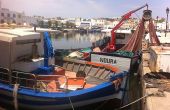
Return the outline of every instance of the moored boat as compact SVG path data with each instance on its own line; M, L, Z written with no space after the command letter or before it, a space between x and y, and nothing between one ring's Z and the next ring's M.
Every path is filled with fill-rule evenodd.
M127 58L126 65L120 68L117 64L113 66L111 65L91 62L66 59L61 63L57 65L53 65L49 60L52 55L52 48L49 39L48 33L43 33L44 37L42 38L39 33L14 30L0 30L0 51L4 52L1 54L0 67L0 101L7 105L11 105L15 107L15 109L21 108L26 109L44 109L42 110L51 109L60 109L58 110L67 109L71 109L84 106L95 103L111 99L117 99L121 101L124 95L124 91L123 90L126 86L127 75L130 68L131 58ZM44 51L42 47L44 43ZM5 52L4 50L9 50Z

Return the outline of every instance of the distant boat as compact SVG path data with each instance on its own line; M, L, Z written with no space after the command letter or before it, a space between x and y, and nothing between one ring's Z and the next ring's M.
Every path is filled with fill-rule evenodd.
M120 101L123 99L125 91L122 90L126 88L127 75L129 71L131 63L131 58L126 57L122 57L125 65L121 64L116 61L120 58L111 56L108 58L104 58L100 60L106 63L110 61L113 65L84 61L65 59L61 62L54 66L48 63L53 60L49 57L53 55L52 48L47 33L41 33L41 36L45 36L46 40L41 37L39 33L31 32L27 32L20 30L8 30L0 30L0 49L1 53L0 62L0 102L4 103L7 105L11 105L15 107L15 109L21 108L26 109L56 110L69 109L77 108L103 101L111 99L116 99ZM44 44L44 48L40 47Z

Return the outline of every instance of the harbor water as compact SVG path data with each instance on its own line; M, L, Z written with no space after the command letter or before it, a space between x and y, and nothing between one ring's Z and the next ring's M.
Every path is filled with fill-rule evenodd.
M83 33L73 32L70 32L66 33L62 33L54 36L53 34L52 39L53 46L55 50L58 49L71 49L84 48L91 47L92 45L92 43L104 38L106 35L103 33L98 33L100 32L94 33Z

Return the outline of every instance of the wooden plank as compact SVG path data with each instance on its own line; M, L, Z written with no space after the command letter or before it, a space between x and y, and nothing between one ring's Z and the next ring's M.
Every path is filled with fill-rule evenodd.
M88 70L87 75L89 74L92 68L92 66L91 64L89 71Z

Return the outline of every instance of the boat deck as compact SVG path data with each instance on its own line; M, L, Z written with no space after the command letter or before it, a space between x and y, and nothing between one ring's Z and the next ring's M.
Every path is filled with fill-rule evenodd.
M25 73L17 71L13 71L9 75L9 70L8 69L0 68L1 73L1 77L0 81L7 83L16 84L20 84L20 87L24 87L42 91L45 92L64 92L68 90L71 91L90 88L98 85L104 82L108 82L112 75L116 74L117 69L116 67L108 66L108 64L105 68L104 65L100 64L100 65L96 63L92 64L91 63L87 64L83 64L82 62L73 62L65 61L63 65L64 66L56 66L54 72L49 75L35 74ZM111 82L117 86L115 87L119 87L121 84L122 79L120 78L119 78ZM10 80L10 76L11 75L11 83Z

